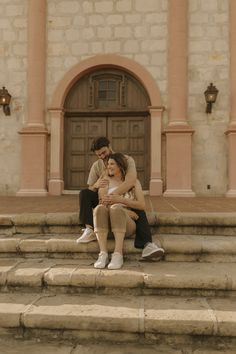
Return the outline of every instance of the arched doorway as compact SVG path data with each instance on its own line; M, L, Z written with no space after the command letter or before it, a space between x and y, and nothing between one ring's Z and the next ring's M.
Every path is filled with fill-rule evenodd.
M161 152L162 116L164 108L162 105L160 92L155 80L145 68L133 60L128 58L113 54L102 54L84 60L79 63L69 70L58 84L54 92L49 110L50 114L50 168L48 187L50 195L62 195L65 186L64 179L64 165L65 161L64 156L64 128L66 101L72 88L83 78L87 75L98 70L114 69L124 72L137 81L141 88L150 99L150 105L148 108L150 125L150 135L148 138L150 149L150 158L148 162L150 171L149 188L150 195L162 195L163 191L163 185L161 169ZM114 149L116 147L113 140Z
M78 190L86 187L89 170L96 157L90 150L91 144L93 139L100 136L107 136L111 142L113 149L122 153L131 155L135 159L138 175L144 189L149 189L150 171L150 119L148 107L150 106L150 99L144 87L131 75L125 71L113 68L104 68L102 69L93 71L85 75L76 82L70 90L65 100L64 111L64 140L65 144L64 153L64 185L65 190Z

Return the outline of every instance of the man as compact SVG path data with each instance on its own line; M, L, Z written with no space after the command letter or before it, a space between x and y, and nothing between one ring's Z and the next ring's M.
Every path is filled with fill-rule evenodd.
M94 140L90 149L97 155L98 159L91 167L87 183L88 183L88 189L81 190L79 197L80 201L80 222L85 225L85 229L82 235L77 239L77 243L87 243L96 240L96 236L93 230L93 209L99 204L98 195L98 189L107 186L107 180L101 177L106 167L109 155L114 152L111 147L110 142L106 137L100 137ZM136 221L136 233L134 247L143 249L142 256L144 259L161 258L165 251L152 242L152 238L148 222L145 211L134 209L135 213L139 216ZM124 182L116 189L115 193L120 195L125 193L134 186L137 177L137 173L134 161L132 157L126 155L128 166Z

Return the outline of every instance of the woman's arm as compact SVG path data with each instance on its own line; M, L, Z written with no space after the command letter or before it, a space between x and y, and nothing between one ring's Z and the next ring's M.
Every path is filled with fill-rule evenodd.
M145 210L145 200L141 185L139 181L137 180L136 179L135 188L135 194L136 200L133 200L129 198L126 198L122 196L115 194L108 195L103 198L104 202L109 205L120 203L125 205L130 208L134 209Z

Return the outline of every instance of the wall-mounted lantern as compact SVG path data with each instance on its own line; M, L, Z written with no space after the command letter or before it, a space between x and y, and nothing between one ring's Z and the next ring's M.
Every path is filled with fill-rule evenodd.
M1 90L0 88L0 106L3 106L3 110L5 114L5 115L9 116L11 114L10 111L10 106L11 96L8 92L8 91L4 86Z
M207 89L204 93L206 102L207 104L206 109L206 113L211 113L212 111L212 104L216 102L216 99L219 91L218 90L211 82L210 84L207 88Z

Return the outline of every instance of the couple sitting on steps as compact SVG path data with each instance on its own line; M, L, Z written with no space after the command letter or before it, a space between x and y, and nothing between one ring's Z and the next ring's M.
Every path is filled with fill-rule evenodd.
M101 137L93 141L91 149L99 159L92 164L88 179L88 189L81 190L79 197L80 201L80 222L85 225L85 229L82 235L77 239L77 243L87 243L98 239L100 250L98 260L94 263L94 267L100 269L105 268L108 263L108 269L118 269L122 267L123 263L123 245L124 237L135 234L134 247L143 249L142 254L142 259L160 260L164 254L164 250L152 242L152 238L145 211L145 201L141 185L137 178L135 163L132 157L118 153L114 153L109 141L106 137ZM109 230L111 230L115 239L115 248L109 264L109 259L107 247L107 239Z

